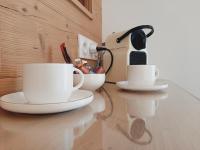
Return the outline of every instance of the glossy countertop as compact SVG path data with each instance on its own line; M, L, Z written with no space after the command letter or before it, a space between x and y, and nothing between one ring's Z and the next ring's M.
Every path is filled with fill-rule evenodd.
M112 84L105 84L99 91L95 92L95 99L91 104L83 108L67 112L55 114L43 115L29 115L6 112L0 108L0 150L85 150L200 150L200 101L181 88L170 82L169 83L169 88L164 91L154 92L130 92L121 90Z

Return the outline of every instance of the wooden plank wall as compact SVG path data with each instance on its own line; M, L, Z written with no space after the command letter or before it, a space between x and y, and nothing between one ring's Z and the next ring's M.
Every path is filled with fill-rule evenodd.
M22 80L22 65L26 63L51 62L64 62L61 54L59 50L59 44L64 41L70 49L70 54L74 60L77 55L77 49L78 45L77 40L77 34L80 33L98 42L101 42L101 0L93 0L93 14L95 18L91 19L87 16L70 1L72 0L0 0L0 95L16 91L21 90Z

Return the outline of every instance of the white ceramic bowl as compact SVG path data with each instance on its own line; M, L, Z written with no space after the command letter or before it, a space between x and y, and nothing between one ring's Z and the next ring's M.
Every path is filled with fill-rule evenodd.
M101 87L104 84L105 80L105 74L84 74L84 82L81 88L82 89L94 91ZM75 85L79 83L80 79L80 75L78 74L74 74L74 83Z

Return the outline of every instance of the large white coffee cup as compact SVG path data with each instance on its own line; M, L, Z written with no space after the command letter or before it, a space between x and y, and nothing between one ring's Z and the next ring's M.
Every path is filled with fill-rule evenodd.
M128 82L130 85L137 86L149 86L154 85L154 84L156 80L159 76L159 72L155 65L129 65L128 68Z
M81 87L84 81L84 77L82 72L78 69L74 68L72 64L61 64L46 63L42 64L28 64L24 65L23 76L24 77L23 82L23 91L28 103L35 104L40 104L55 103L66 102L68 101L71 94L74 90L76 90ZM76 71L80 73L81 79L80 83L74 87L73 86L73 71Z

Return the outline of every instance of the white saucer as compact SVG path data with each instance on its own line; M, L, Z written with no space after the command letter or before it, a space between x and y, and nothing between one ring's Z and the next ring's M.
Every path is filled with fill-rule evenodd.
M167 81L159 80L153 85L151 86L137 86L131 85L127 82L129 81L123 81L117 82L117 83L116 85L120 88L125 90L138 91L153 91L162 90L168 88L168 84L165 82Z
M1 97L0 102L0 106L4 109L8 111L20 113L35 114L42 114L55 113L67 111L82 107L87 105L92 101L94 97L92 92L91 91L83 90L78 90L73 92L68 102L57 103L51 104L28 104L26 98L25 100L24 94L23 92L19 92L6 95Z

